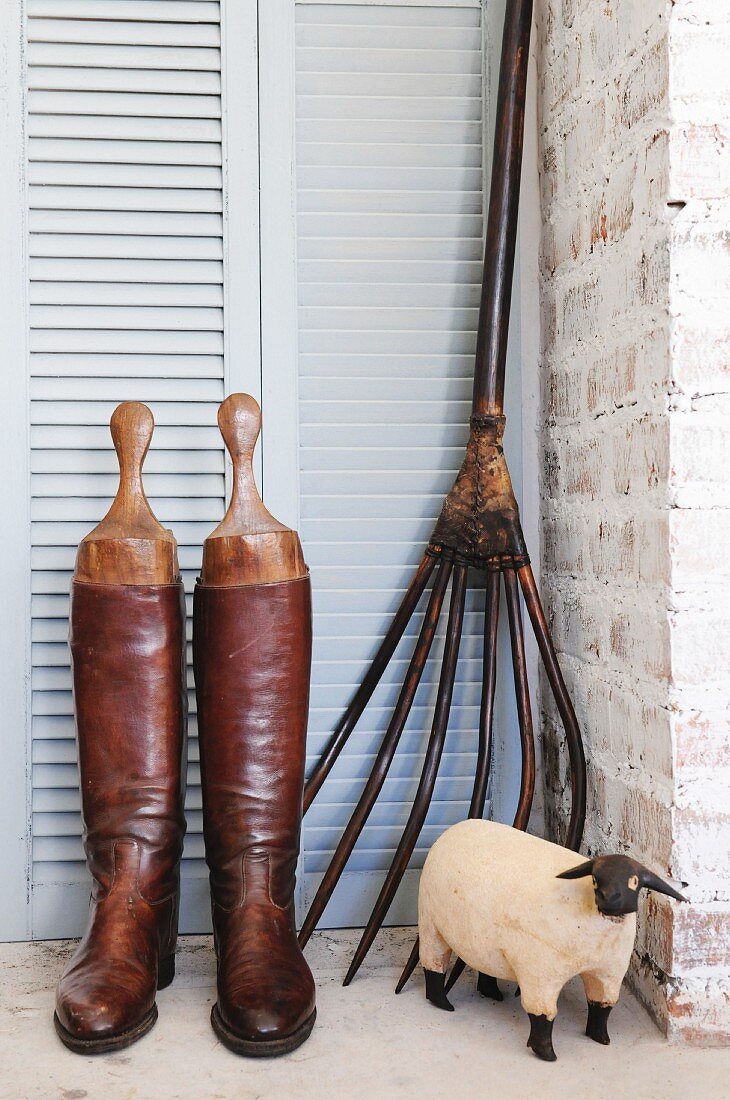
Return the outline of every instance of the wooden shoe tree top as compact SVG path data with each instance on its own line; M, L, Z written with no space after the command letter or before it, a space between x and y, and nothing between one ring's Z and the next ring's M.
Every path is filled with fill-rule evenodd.
M78 550L74 576L76 580L94 583L145 585L172 583L178 579L177 547L174 536L159 523L152 512L143 489L141 471L154 431L154 418L149 408L140 402L124 402L118 406L111 417L110 428L119 463L120 474L117 494L106 516L82 541Z
M233 486L231 500L224 519L204 542L201 580L204 585L223 587L284 581L306 576L307 571L298 534L275 519L264 505L256 487L252 465L254 450L261 428L261 411L253 396L238 393L231 395L219 406L218 423L233 464Z

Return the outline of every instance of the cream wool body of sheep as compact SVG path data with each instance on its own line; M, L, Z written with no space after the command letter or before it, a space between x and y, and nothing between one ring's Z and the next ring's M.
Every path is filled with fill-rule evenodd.
M611 1008L617 1001L634 945L638 893L642 886L660 890L681 901L685 899L641 864L625 856L605 856L577 865L575 852L504 825L480 820L468 820L451 827L434 843L422 870L419 893L419 927L420 959L426 973L426 994L431 1003L451 1011L443 979L453 953L480 973L479 990L486 995L501 1000L496 978L519 983L522 1004L532 1023L528 1044L541 1059L555 1060L551 1036L561 988L577 973L582 977L589 1005L587 1034L600 1043L609 1043L606 1022Z

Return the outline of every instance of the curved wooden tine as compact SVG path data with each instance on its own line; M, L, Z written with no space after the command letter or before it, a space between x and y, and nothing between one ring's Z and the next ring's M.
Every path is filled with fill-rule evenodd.
M303 948L315 928L336 886L385 781L415 696L435 635L453 562L444 558L440 564L434 583L421 630L392 716L365 787L338 845L310 907L299 935L299 943Z
M378 684L416 608L436 564L436 557L427 553L423 558L414 576L365 677L355 693L305 784L304 791L303 809L306 813L334 765Z
M431 799L443 750L452 698L462 630L466 591L467 566L460 564L455 567L443 661L432 726L422 772L413 807L384 883L363 934L343 984L349 985L368 951L390 907L422 828Z
M396 996L402 991L413 972L417 964L419 957L419 938L416 937L408 960L405 966L395 989Z
M529 564L517 570L526 605L544 665L565 730L571 768L572 803L566 846L578 852L581 843L586 813L586 765L583 745L577 718L560 669L532 570Z
M482 817L486 798L491 767L494 708L496 681L497 636L499 616L500 586L500 572L492 571L487 574L483 666L483 685L480 711L479 744L474 787L468 815L470 819Z
M444 987L447 993L456 983L467 966L462 959L458 958L455 961Z
M508 568L503 572L511 640L512 654L522 756L522 770L520 796L513 824L515 829L526 830L532 805L535 785L535 751L533 727L527 675L522 620L516 574L514 569Z
M482 818L486 797L491 767L494 705L496 686L496 651L500 590L500 573L491 570L487 575L485 617L482 690L480 713L479 738L474 787L468 814L469 819ZM418 960L419 941L417 937L414 946L396 987L396 994L400 993L412 974ZM447 991L455 984L464 968L464 963L457 959L449 976Z

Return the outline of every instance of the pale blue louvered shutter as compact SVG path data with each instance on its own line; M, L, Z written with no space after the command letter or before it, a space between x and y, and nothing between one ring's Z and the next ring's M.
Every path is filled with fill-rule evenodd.
M215 417L224 389L220 9L213 0L28 0L28 152L30 259L32 569L33 933L37 937L77 934L84 924L89 882L83 859L67 636L68 591L77 542L103 515L116 487L116 461L108 431L109 417L117 401L143 399L154 409L157 425L146 467L146 487L157 516L175 530L188 593L199 565L201 540L221 515L224 490L224 460ZM200 931L207 921L194 698L191 692L191 732L183 928Z
M480 3L357 4L299 3L296 10L296 141L301 500L301 528L314 586L315 639L309 763L318 755L361 678L418 561L463 456L469 418L483 246L483 30ZM323 921L334 926L364 922L412 806L429 730L444 641L445 615L388 779ZM447 743L431 808L403 886L388 918L391 923L414 920L417 869L442 828L466 816L473 780L480 691L483 588L468 593L463 643ZM359 796L392 709L422 617L423 605L340 759L304 822L305 899L311 897ZM509 707L500 703L497 725L506 727Z

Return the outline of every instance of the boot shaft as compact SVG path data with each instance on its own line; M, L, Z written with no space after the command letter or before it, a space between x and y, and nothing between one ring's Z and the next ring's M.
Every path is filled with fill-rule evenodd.
M141 585L96 584L72 582L70 634L85 846L90 870L102 892L110 888L122 850L136 862L141 892L152 902L167 896L176 889L185 826L183 812L187 704L185 678L184 594L181 584ZM136 854L129 852L130 843L136 847Z
M227 909L241 905L246 897L263 890L279 908L291 905L301 826L311 654L311 596L309 576L290 581L232 587L196 586L194 605L194 662L197 698L206 851L215 903Z

